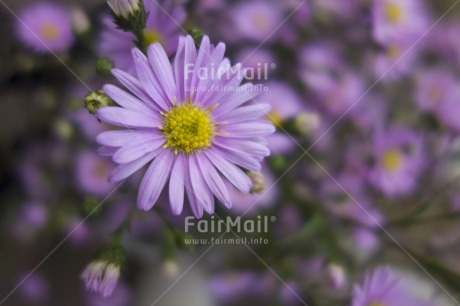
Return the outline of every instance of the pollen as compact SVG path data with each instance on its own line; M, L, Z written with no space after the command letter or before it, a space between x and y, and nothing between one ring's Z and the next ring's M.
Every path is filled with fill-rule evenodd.
M166 138L165 148L171 148L176 154L180 153L194 153L210 146L216 132L214 124L210 113L211 109L204 109L190 102L179 105L174 105L169 112L163 114L164 119L162 129Z
M403 13L401 7L396 3L388 3L385 8L387 19L392 22L398 22L401 20L402 14Z
M400 151L396 149L388 149L383 156L382 162L385 169L389 171L393 171L397 169L400 165L402 161L402 156Z
M58 37L59 33L59 31L55 24L45 23L41 28L41 33L45 39L54 39Z
M371 302L370 302L369 306L384 306L386 305L382 302L378 301L373 301Z
M154 43L159 43L163 46L165 46L165 42L161 34L156 31L152 29L145 29L144 32L144 37L147 44L148 45L150 45Z

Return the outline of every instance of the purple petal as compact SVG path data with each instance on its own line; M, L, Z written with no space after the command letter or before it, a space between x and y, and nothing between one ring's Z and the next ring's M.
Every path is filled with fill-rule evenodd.
M206 211L211 214L214 212L214 200L213 195L207 185L202 176L196 159L196 155L191 155L188 160L189 160L189 170L192 188L195 195L199 203L201 203Z
M149 105L149 106L158 111L161 109L159 107L145 91L141 83L136 78L129 74L121 70L113 69L112 74L130 91L140 99Z
M239 151L246 152L251 155L260 159L270 155L270 151L263 142L262 144L257 140L250 139L252 140L231 138L227 138L220 136L216 136L214 140L215 144L221 144L227 147L231 147Z
M233 95L229 96L224 103L221 104L213 113L216 117L231 110L258 96L260 93L252 83L248 83L241 86L235 91Z
M171 167L174 159L174 155L168 150L164 150L159 156L155 158L149 167L145 174L140 186L138 197L138 205L139 209L146 210L150 210L154 205L158 199L171 171Z
M140 81L146 91L151 97L155 103L157 103L160 108L165 111L169 109L170 103L166 96L163 95L160 90L160 86L156 78L151 69L147 59L142 53L139 49L133 49L133 55L135 63L137 73Z
M232 147L226 147L216 144L215 150L217 154L219 154L230 162L242 167L242 168L254 171L260 171L262 167L260 161L259 161L250 155L246 152L242 152L231 148Z
M186 161L184 156L179 155L176 160L172 170L169 185L169 197L172 211L174 215L178 215L182 212L183 208L184 198L184 179L188 174L186 170Z
M207 184L210 189L220 202L226 206L227 208L231 208L231 200L227 189L220 175L215 168L211 163L206 157L200 158L202 157L197 157L198 165L203 176Z
M109 177L109 182L118 182L128 177L140 169L154 158L160 153L160 149L147 154L136 160L128 163L117 166L111 173Z
M170 62L163 48L159 43L156 43L151 45L148 49L148 59L153 71L163 90L169 101L173 104L176 97L177 93L174 77Z
M117 147L103 146L102 146L97 149L98 154L102 156L113 156L118 149Z
M147 141L151 139L165 137L155 130L112 130L110 131L106 131L99 134L96 138L96 140L99 144L107 146L118 147L124 146L135 141L143 141L141 140Z
M252 182L248 177L243 171L220 156L211 149L207 150L204 153L212 164L237 188L244 193L249 193L252 186Z
M113 107L109 106L97 110L96 114L99 119L113 125L129 128L157 128L163 123L159 119L154 117L151 113L143 113L119 107Z
M256 137L267 136L275 132L275 127L271 123L267 122L259 121L260 122L241 123L225 125L221 127L227 134L221 136L227 137L234 138L249 138Z
M121 164L128 163L133 161L139 158L148 153L156 150L164 145L165 141L163 137L158 137L154 138L145 140L143 139L139 141L134 141L120 148L113 156L114 162Z
M216 121L225 121L231 124L246 121L254 120L264 116L270 111L271 107L269 104L263 103L265 104L259 104L240 107L228 112L229 113L223 113L219 116L215 116Z
M122 107L140 112L145 112L154 114L151 108L150 108L143 102L137 98L129 94L117 87L111 84L103 86L103 91L113 100Z
M185 87L184 78L185 56L184 57L185 50L185 38L180 36L179 41L178 49L174 62L174 72L176 83L178 96L177 98L179 103L185 101Z
M203 215L203 206L200 204L193 191L189 173L189 167L186 167L185 186L185 187L192 211L196 218L201 218ZM186 160L186 164L188 163Z

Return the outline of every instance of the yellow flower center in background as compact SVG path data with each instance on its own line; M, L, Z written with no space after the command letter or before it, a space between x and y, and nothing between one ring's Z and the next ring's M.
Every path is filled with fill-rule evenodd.
M383 161L383 167L387 170L392 171L397 169L400 165L402 160L402 156L400 151L396 149L388 149L383 156L382 163Z
M386 14L387 19L392 22L399 22L401 19L403 12L400 6L396 3L388 3L385 8Z
M148 45L150 45L154 43L160 43L163 47L165 46L165 42L162 36L156 31L152 29L145 29L144 32L144 37L147 44Z
M53 39L57 38L59 34L59 30L56 26L56 25L49 23L45 23L41 28L41 33L45 39Z
M209 109L203 109L189 102L187 102L181 105L175 105L168 113L163 114L164 120L162 129L166 137L165 148L169 147L173 149L176 154L179 152L186 153L192 153L210 146L215 133L215 126L212 120Z
M392 60L397 60L401 53L401 51L400 47L396 44L390 44L387 48L387 56Z
M267 119L271 121L276 128L278 128L281 124L283 120L279 113L276 110L272 109L267 115Z
M371 301L368 306L384 306L386 305L382 302L376 301Z

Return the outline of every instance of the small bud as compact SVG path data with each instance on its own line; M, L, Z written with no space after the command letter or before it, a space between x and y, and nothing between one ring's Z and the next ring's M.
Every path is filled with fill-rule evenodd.
M251 193L255 194L262 193L265 189L266 185L266 181L264 175L260 172L251 171L247 174L250 179L251 179L252 183L252 187L250 191Z
M126 19L130 17L130 15L133 15L140 10L141 6L140 5L140 0L110 0L106 2L114 14L115 16L120 17Z
M137 0L109 0L107 3L113 13L115 20L115 22L119 28L125 31L130 31L136 34L140 34L145 27L146 23L147 15L144 8L143 1Z
M334 289L342 289L346 283L346 277L345 272L343 267L337 264L333 263L332 263L327 266L327 268L331 284L332 285Z
M302 112L297 116L295 117L294 122L295 129L300 133L307 136L312 134L311 133L313 132L320 126L321 120L320 116L316 113L312 112Z
M120 244L113 244L102 251L100 256L99 256L87 266L81 276L82 279L85 283L88 290L106 297L111 296L120 276L121 267L125 260L125 253Z
M55 128L56 133L63 139L70 139L72 136L73 132L73 128L71 124L67 121L61 119L56 121L54 126Z
M98 59L96 63L96 72L101 75L110 75L111 71L112 70L114 66L114 62L111 59L107 58L100 58L102 59Z
M101 206L103 206L99 204L102 202L98 199L94 197L88 197L84 199L84 202L83 207L85 215L93 215L99 213L101 210Z
M204 32L201 28L197 27L194 27L188 31L188 33L194 40L196 46L200 48L201 42L204 36Z
M100 90L99 90L95 92L90 92L85 98L84 102L85 106L91 114L95 114L96 110L100 108L108 106L113 105L113 103L111 99L106 95L104 91Z
M179 273L179 266L177 262L173 260L169 260L169 259L165 261L164 264L163 268L165 273L168 277L173 278L177 277Z
M120 274L120 266L106 261L98 260L99 261L94 261L89 264L84 271L81 277L84 281L88 290L92 292L100 294L104 297L111 296L119 278Z
M91 25L87 16L83 10L79 8L73 8L71 11L71 23L74 30L78 35L81 35L87 33L90 29Z

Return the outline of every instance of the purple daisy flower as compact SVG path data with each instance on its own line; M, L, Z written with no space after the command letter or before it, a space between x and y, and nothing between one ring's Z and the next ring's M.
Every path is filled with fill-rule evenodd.
M105 196L113 189L114 185L107 181L107 177L114 167L114 165L111 161L101 157L93 151L84 151L78 155L76 164L75 166L76 182L83 192L97 196Z
M428 23L428 19L423 2L425 1L415 0L376 0L372 9L373 25L373 35L375 40L385 44L388 39L393 39L396 37L406 37L409 35L418 37L426 31L429 25Z
M26 8L20 13L17 28L18 36L23 44L37 52L44 53L52 51L58 52L67 50L72 44L75 38L72 30L70 13L58 5L43 3L39 3Z
M282 21L282 9L277 1L262 1L257 0L253 1L243 1L234 8L232 12L232 18L237 35L241 37L257 41L261 41L273 38L275 29L279 26Z
M180 5L176 5L174 1L170 0L144 0L144 5L145 9L148 14L146 25L144 32L145 38L148 45L158 42L164 47L169 55L173 54L177 45L179 34L182 32L181 25L186 20L186 14L184 8ZM134 73L134 63L131 51L135 46L135 36L130 32L125 32L117 27L112 18L106 16L103 20L104 28L100 35L98 48L101 55L108 57L114 61L116 67L130 73Z
M260 95L260 100L269 103L271 107L271 110L267 117L274 125L278 127L285 121L294 118L307 109L304 106L303 102L297 93L292 87L285 83L276 81L267 84L268 91ZM296 143L288 136L283 132L279 132L268 137L269 147L270 151L274 154L285 154L297 147Z
M412 191L415 187L423 164L422 145L422 141L421 137L411 130L403 127L394 127L385 132L378 132L375 138L374 149L374 153L376 160L374 167L370 170L369 177L372 184L388 196L393 196L404 195Z
M122 107L105 107L97 111L97 116L105 122L131 129L104 132L97 137L97 141L104 146L101 151L120 164L110 175L110 181L121 181L152 161L141 183L138 198L138 207L146 211L152 208L169 178L169 195L172 211L176 215L182 213L185 189L194 214L200 218L205 210L212 214L214 210L214 196L227 207L231 207L231 200L222 176L243 192L248 193L252 186L251 180L239 167L260 172L262 159L270 154L263 139L274 132L274 126L268 121L262 119L271 108L268 104L248 104L258 93L258 87L250 83L241 85L244 75L241 71L241 64L231 67L230 62L224 58L225 46L222 42L214 47L205 35L200 48L197 52L192 36L180 37L178 51L173 66L159 42L148 47L148 58L137 48L132 52L138 77L132 76L123 71L114 69L113 74L132 94L126 92L112 85L104 85L104 91Z
M366 273L364 279L362 286L356 284L354 287L352 301L352 306L397 306L401 305L410 306L421 306L427 304L415 297L402 278L395 273L390 267L378 267L374 271Z
M419 74L417 80L417 87L415 95L416 101L421 110L428 111L433 111L447 99L448 93L454 91L457 86L457 80L451 73L438 69L432 69L430 70L426 70Z

